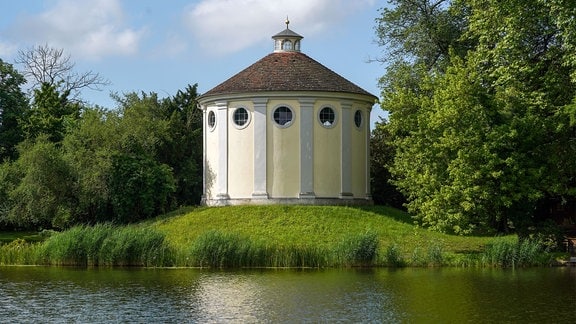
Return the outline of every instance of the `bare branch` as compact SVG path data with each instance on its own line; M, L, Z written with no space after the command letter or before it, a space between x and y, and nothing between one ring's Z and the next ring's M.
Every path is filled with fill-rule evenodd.
M19 51L15 63L23 65L23 75L32 82L32 88L37 88L43 83L47 83L56 86L61 93L68 92L71 100L80 101L79 97L82 89L100 90L105 86L109 85L110 81L91 71L80 73L74 72L75 65L71 60L71 55L64 55L63 49L55 49L46 44L36 46L28 49Z

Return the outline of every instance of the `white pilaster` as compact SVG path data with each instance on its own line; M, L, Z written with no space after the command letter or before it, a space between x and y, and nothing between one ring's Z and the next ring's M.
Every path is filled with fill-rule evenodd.
M254 110L253 118L254 122L254 132L253 136L254 142L253 170L254 178L252 197L256 199L268 199L267 186L267 106L268 98L253 98Z
M342 111L341 114L342 116L340 126L341 124L341 182L340 199L349 199L353 198L352 189L352 167L351 144L351 130L353 121L352 118L352 113L351 109L352 105L350 102L341 102Z
M313 142L314 144L313 130L315 118L314 117L314 105L315 99L311 98L299 98L300 108L300 189L299 198L315 198L314 187L314 151Z
M365 113L362 115L365 116L362 127L366 133L366 139L365 143L366 147L366 173L365 177L366 181L366 200L372 200L371 189L371 155L370 144L371 138L370 125L370 109L366 109Z
M202 159L203 169L202 192L201 203L205 203L207 196L207 140L207 131L209 126L207 124L207 111L205 106L201 106L202 111L203 115L203 154Z
M216 102L217 116L218 146L218 162L217 183L217 194L216 199L220 199L222 200L229 199L228 190L228 107L227 102Z

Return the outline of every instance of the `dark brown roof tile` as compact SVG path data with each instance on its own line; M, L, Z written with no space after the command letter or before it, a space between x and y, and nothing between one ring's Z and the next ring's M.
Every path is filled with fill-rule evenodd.
M301 52L275 52L266 56L232 77L205 93L201 97L216 95L252 92L277 91L314 91L341 92L366 95L376 97Z

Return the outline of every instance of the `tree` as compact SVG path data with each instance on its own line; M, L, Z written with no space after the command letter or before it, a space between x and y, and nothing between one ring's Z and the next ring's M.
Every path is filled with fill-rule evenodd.
M61 150L44 136L40 136L34 142L26 141L19 145L20 155L17 161L11 164L4 164L5 178L12 183L2 185L7 187L9 204L5 206L7 210L2 221L16 228L29 229L57 228L66 223L73 212L74 200L74 182L69 166L63 158Z
M122 98L117 98L123 115L123 123L135 133L130 133L141 141L142 150L150 155L155 160L171 167L177 186L175 201L178 205L189 204L197 204L200 200L202 189L202 111L196 108L197 85L188 85L185 90L179 90L175 96L160 100L154 93L148 95L144 94L140 96L134 93L126 95ZM138 144L130 144L131 148L138 147Z
M184 91L179 90L176 95L163 101L165 115L169 120L170 126L170 141L166 141L160 146L158 154L158 159L172 168L175 180L177 184L175 194L178 205L191 205L199 203L202 195L202 160L203 156L202 111L198 109L196 99L197 95L197 84L193 85L188 85Z
M146 156L136 156L129 154L115 154L112 159L112 165L109 183L111 203L115 217L114 220L118 222L125 223L137 221L161 214L171 210L172 206L170 197L175 190L174 180L171 168L164 164L159 163Z
M573 59L573 30L565 27L573 25L553 14L559 12L563 18L576 14L574 5L561 2L472 0L446 3L446 13L464 13L456 20L462 22L458 40L451 44L440 68L432 68L420 62L427 62L428 51L413 50L415 64L392 65L384 78L382 108L390 112L390 130L396 154L391 169L395 184L408 198L408 208L423 223L436 229L467 233L476 226L487 226L501 230L528 225L535 220L536 210L545 200L559 196L574 200L576 181L576 129L570 119L576 92L573 82L575 66ZM426 46L406 40L397 39L404 46ZM407 31L415 21L401 15L399 21L406 21ZM470 47L464 52L458 48L460 43ZM413 1L395 1L404 5Z
M91 71L80 73L74 71L75 65L71 60L70 55L64 55L63 49L57 49L50 47L47 45L40 45L24 50L19 51L17 56L16 63L23 65L23 75L32 80L32 88L36 89L41 87L45 84L52 86L60 93L74 101L79 101L81 90L86 88L94 90L101 90L101 87L109 85L110 82L98 74Z
M371 185L373 201L377 204L388 205L397 208L404 209L404 205L406 201L403 196L391 182L392 177L389 168L394 159L394 148L388 127L388 121L382 120L376 123L375 127L371 134L370 144L371 162Z
M70 166L70 171L76 180L77 185L75 194L77 203L72 223L79 223L90 224L100 222L112 221L115 217L113 213L111 202L110 175L112 171L112 156L118 153L121 135L119 129L121 118L117 111L107 111L98 107L84 108L81 117L67 133L62 143L64 158Z
M78 103L74 103L69 101L66 93L60 94L54 85L47 83L42 83L40 88L34 90L34 100L32 106L23 122L23 128L27 138L33 139L42 134L46 134L51 142L58 143L63 139L69 125L75 121L80 117L80 111L82 106Z
M28 102L26 97L20 87L25 83L25 78L9 64L4 62L0 58L0 163L6 159L16 159L16 145L24 139L21 121L22 116L28 111Z
M107 110L97 107L84 107L76 103L70 103L51 85L46 83L36 90L34 105L27 117L26 129L28 138L18 146L19 154L17 159L0 164L0 227L5 228L36 229L41 228L65 228L77 224L91 224L110 221L124 223L137 221L170 211L177 206L198 203L202 189L201 161L202 153L202 112L196 108L196 86L189 86L172 97L161 99L154 93L146 94L129 93L116 98L119 104L116 110Z
M435 69L442 69L449 61L449 50L455 51L459 55L463 55L471 46L470 42L461 38L466 26L466 21L468 13L468 7L462 4L453 5L451 0L389 0L390 8L384 8L380 10L381 16L376 19L377 43L385 49L385 55L376 60L391 64L405 63L413 66L422 65L428 70Z
M77 180L77 196L78 206L75 220L84 223L107 221L130 222L153 216L184 204L194 204L199 201L202 188L201 158L202 154L201 111L196 108L196 86L188 86L185 91L179 91L175 96L161 99L155 93L145 94L130 93L116 97L119 107L114 110L108 111L98 108L84 108L81 118L69 129L62 144L65 152L65 158L70 165Z

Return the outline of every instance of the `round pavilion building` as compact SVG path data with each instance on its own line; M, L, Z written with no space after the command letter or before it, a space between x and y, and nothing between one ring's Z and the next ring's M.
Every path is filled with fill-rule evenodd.
M370 166L369 151L370 129L370 112L377 98L301 52L301 36L289 29L287 20L285 30L273 36L274 51L199 97L198 102L204 114L204 189L202 203L211 206L246 204L316 204L347 205L372 203L370 192Z

